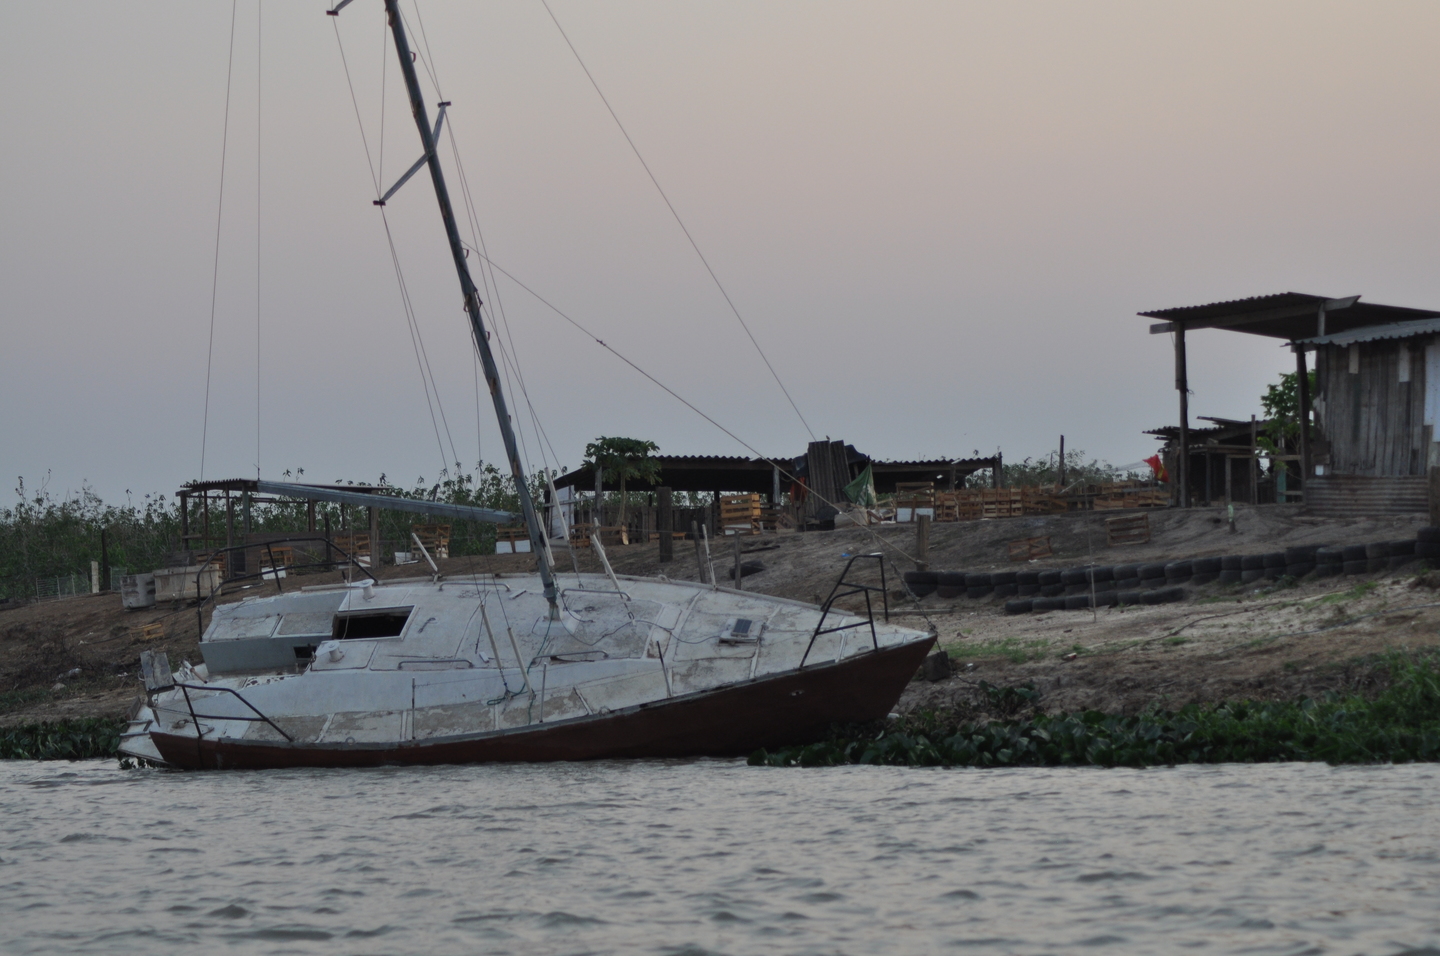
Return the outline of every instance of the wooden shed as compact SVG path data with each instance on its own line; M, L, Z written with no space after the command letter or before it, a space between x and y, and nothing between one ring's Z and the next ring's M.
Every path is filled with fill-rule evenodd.
M1191 449L1185 343L1186 332L1212 327L1288 341L1296 359L1301 422L1297 468L1300 498L1324 513L1400 513L1427 510L1427 470L1440 465L1435 426L1440 405L1440 311L1366 303L1358 296L1335 298L1292 292L1246 299L1139 313L1166 320L1150 327L1152 334L1172 334L1175 343L1177 389L1180 396L1179 447ZM1182 504L1194 504L1199 490L1188 467L1189 455L1180 456L1179 497ZM1308 392L1308 355L1314 353L1315 395Z

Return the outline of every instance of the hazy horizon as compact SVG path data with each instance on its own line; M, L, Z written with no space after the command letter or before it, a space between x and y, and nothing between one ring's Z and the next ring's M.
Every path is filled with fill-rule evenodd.
M1136 312L1295 290L1413 307L1440 307L1434 187L1436 85L1429 74L1440 9L1421 3L1012 4L550 3L552 8L817 435L846 440L876 458L1045 457L1058 441L1120 466L1154 453L1145 430L1177 421L1171 343ZM0 477L67 493L87 482L106 499L173 490L200 475L231 14L228 4L22 5L10 13L15 47L0 67L6 200L0 230L5 339L0 354ZM378 0L356 0L331 19L324 3L263 4L240 0L236 17L204 478L280 476L302 467L308 480L434 480L442 466L503 458L487 397L477 412L473 351L427 173L415 176L385 207L448 429L433 427L335 34L339 29L370 153L385 189L420 153ZM457 204L467 184L492 259L765 454L792 458L810 441L540 3L434 4L404 2L412 31L441 88L421 69L429 108L443 95L464 166L464 185L443 135L442 158ZM665 454L749 454L501 276L496 299L549 448L542 454L524 408L528 464L576 466L599 434L653 439ZM1190 335L1191 415L1247 418L1294 357L1275 340L1211 330Z

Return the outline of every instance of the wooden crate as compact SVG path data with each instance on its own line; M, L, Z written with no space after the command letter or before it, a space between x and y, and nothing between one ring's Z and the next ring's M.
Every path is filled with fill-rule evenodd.
M531 543L527 527L523 525L497 526L495 550L495 554L529 553L531 549ZM428 542L425 547L430 548ZM436 556L432 551L432 557Z
M897 521L915 521L922 512L928 513L934 521L937 513L937 494L932 480L923 482L897 482L894 500Z
M136 640L145 641L161 640L164 636L165 625L163 621L137 626L130 628L131 637Z
M988 489L981 491L982 518L1003 518L1019 516L1024 514L1023 493L1020 489Z
M751 493L742 495L722 496L720 500L720 525L721 533L726 535L739 534L759 534L762 529L762 512L759 493Z
M1009 543L1008 548L1010 561L1027 561L1052 556L1053 552L1051 540L1049 536L1020 539Z
M1149 515L1145 513L1134 515L1120 516L1106 519L1107 544L1112 547L1122 545L1149 543L1151 537Z
M432 559L449 558L448 546L450 542L452 525L448 524L436 524L430 525L412 524L411 528L412 534L418 537Z
M348 533L332 534L332 543L342 553L336 556L337 560L345 562L347 558L352 559L362 566L369 567L371 560L371 540L368 532Z
M1063 513L1068 510L1068 505L1064 497L1050 488L1046 487L1028 487L1021 489L1021 503L1023 513L1029 515L1043 515Z

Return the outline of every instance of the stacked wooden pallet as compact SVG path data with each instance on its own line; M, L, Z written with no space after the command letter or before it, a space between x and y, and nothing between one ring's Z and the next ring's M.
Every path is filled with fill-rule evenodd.
M350 533L346 532L332 535L333 546L341 552L341 560L347 557L354 560L362 566L369 567L372 553L371 548L371 538L368 532L362 532Z
M720 500L720 523L723 534L759 534L762 529L762 512L759 493L749 493L740 495L722 496Z
M451 536L451 524L438 524L430 525L412 524L411 531L420 541L423 546L433 559L448 558L449 554L448 548Z

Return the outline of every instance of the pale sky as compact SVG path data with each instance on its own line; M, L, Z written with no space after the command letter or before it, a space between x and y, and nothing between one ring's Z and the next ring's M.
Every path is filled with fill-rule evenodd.
M550 1L551 6L813 428L880 458L1047 455L1058 440L1122 465L1154 451L1145 430L1176 420L1170 343L1135 312L1292 290L1437 309L1438 5L1431 3L711 3ZM143 2L10 4L0 79L0 309L0 476L65 492L88 480L103 496L166 491L200 475L231 4ZM412 178L386 209L450 434L438 448L327 3L269 1L238 2L204 477L253 477L265 477L303 466L308 480L434 479L444 461L499 460L500 440L487 402L477 424L472 348L427 174ZM419 10L485 242L494 260L767 455L800 455L809 440L539 1L421 3ZM596 435L650 438L669 454L748 454L502 277L499 296L535 411L563 465L575 467ZM420 154L378 0L354 0L337 19L372 157L380 161L383 61L385 188ZM1264 386L1294 362L1273 340L1212 330L1190 336L1192 414L1249 417ZM453 194L460 177L443 138ZM545 464L530 433L530 465Z

